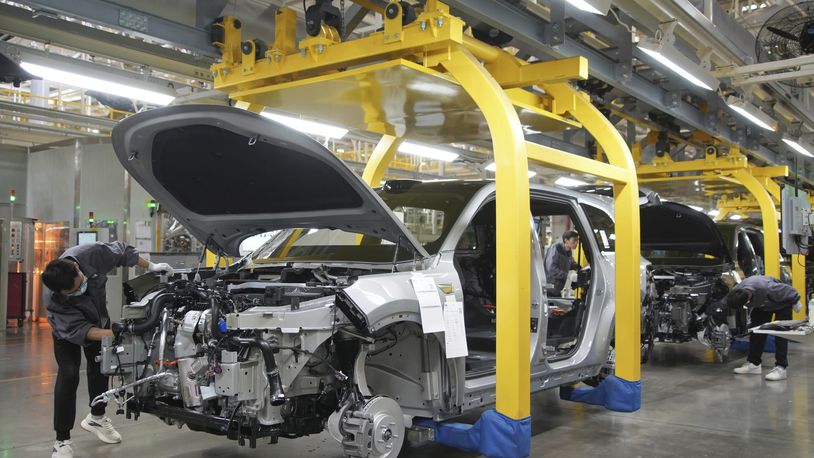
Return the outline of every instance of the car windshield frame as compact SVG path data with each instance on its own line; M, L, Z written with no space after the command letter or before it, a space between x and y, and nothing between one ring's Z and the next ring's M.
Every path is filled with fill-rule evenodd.
M412 261L421 255L412 248L406 240L400 239L398 253L394 252L397 244L376 237L343 231L334 227L319 228L288 228L280 230L248 256L255 263L304 262L342 262L387 263ZM442 224L438 225L437 233L432 233L429 241L425 232L415 230L415 225L401 217L402 224L431 256L436 255L458 219L480 186L461 186L462 182L423 182L403 180L396 182L400 186L386 186L374 189L390 211L405 208L440 212ZM341 244L318 244L313 239L341 241Z

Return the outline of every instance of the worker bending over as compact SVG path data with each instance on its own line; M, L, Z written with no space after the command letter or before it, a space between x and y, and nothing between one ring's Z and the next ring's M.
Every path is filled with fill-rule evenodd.
M151 272L165 272L172 274L172 268L166 263L154 264L140 257L134 248L121 242L84 244L67 249L61 257L50 262L42 274L42 281L52 293L47 309L47 319L52 328L55 360L59 366L54 391L54 426L56 437L52 452L52 458L73 458L69 431L74 427L76 411L76 392L78 387L81 355L84 351L87 368L88 393L91 401L108 389L108 377L100 373L100 364L95 358L101 354L101 337L113 335L106 300L106 290L107 274L118 267L131 267L137 265ZM101 403L91 407L91 411L81 422L81 427L94 434L104 443L119 443L122 438L105 415L106 403Z
M800 296L794 288L774 278L766 276L752 276L746 278L729 292L726 298L727 305L734 310L738 310L747 307L750 311L751 322L750 327L756 327L771 322L773 313L777 320L791 320L793 311L801 310ZM752 333L750 337L749 352L746 363L733 371L737 374L762 374L761 358L768 335ZM775 368L766 375L765 379L769 381L786 380L788 363L787 357L788 349L788 340L776 336Z

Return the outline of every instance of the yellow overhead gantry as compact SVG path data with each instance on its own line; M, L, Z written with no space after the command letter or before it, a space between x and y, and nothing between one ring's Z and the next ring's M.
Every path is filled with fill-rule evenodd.
M743 186L751 196L724 197L718 201L719 214L715 217L715 221L721 221L730 213L742 214L751 211L760 211L764 232L764 251L765 275L781 278L780 260L779 217L777 208L780 204L780 187L772 178L789 176L788 166L777 166L757 167L749 165L747 157L736 147L730 147L727 156L718 156L716 149L710 150L704 158L685 161L673 161L668 155L654 159L653 164L640 164L637 169L640 183L682 180L709 180L726 181ZM792 255L792 283L802 297L805 297L805 255ZM805 299L803 312L795 313L795 319L802 319L805 315Z
M640 183L679 180L693 180L713 178L741 185L756 199L763 219L764 235L764 254L766 275L780 278L780 266L779 259L780 247L778 222L775 205L771 192L780 189L770 178L788 176L788 166L755 167L749 166L747 157L741 154L737 147L730 147L728 155L720 156L713 152L700 159L674 162L666 155L650 164L640 164L637 169ZM687 175L696 171L698 175Z
M341 43L335 30L323 24L320 35L295 42L294 12L286 8L278 9L274 43L262 54L255 41L243 41L233 18L226 17L221 21L223 60L212 67L216 88L255 113L267 106L332 122L349 128L376 132L382 136L362 177L372 186L377 186L402 140L407 138L433 144L485 140L492 140L496 165L496 206L500 224L497 229L497 322L496 411L515 420L530 416L530 336L528 331L530 286L529 206L528 159L563 170L590 173L613 184L616 226L615 327L616 377L633 384L636 406L640 398L640 317L638 188L635 167L626 143L612 124L592 105L586 95L573 88L567 81L587 78L587 61L582 57L530 64L465 34L465 23L450 14L448 6L436 0L428 0L415 22L403 26L400 3L387 4L383 30L362 38ZM545 131L585 127L607 155L608 163L595 161L525 141L524 127ZM520 88L537 85L545 93L531 92Z

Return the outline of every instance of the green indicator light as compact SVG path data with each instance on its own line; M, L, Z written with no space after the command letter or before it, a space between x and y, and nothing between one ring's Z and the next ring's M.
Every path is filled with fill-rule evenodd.
M16 200L16 196L13 195L9 196L10 203L11 202L15 202Z
M115 222L115 220L110 219L105 222L108 224L114 224Z

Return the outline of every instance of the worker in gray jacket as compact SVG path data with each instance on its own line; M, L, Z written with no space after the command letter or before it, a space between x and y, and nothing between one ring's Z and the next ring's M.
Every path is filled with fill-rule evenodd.
M49 262L42 274L42 281L52 293L47 309L47 319L52 328L55 358L58 365L58 370L54 392L54 428L56 432L56 439L52 452L52 458L73 458L69 431L74 427L76 408L76 392L78 387L81 354L84 350L87 369L88 392L91 400L108 389L108 377L101 374L96 357L100 355L102 337L113 335L107 306L105 289L108 273L118 267L142 266L152 272L172 272L172 268L166 263L154 264L140 257L134 248L121 242L84 244L67 249L58 259ZM93 433L104 443L118 443L122 438L105 415L106 404L97 404L81 422L81 428Z
M800 296L794 288L774 278L766 276L750 276L734 287L728 294L726 298L727 305L733 309L741 309L745 307L750 311L751 327L759 326L772 321L773 314L779 320L792 320L792 312L801 310ZM749 351L746 364L733 370L737 374L762 374L761 359L767 337L767 334L758 334L750 334ZM785 380L787 376L787 366L788 340L776 337L775 368L766 375L765 379L769 381Z
M574 259L572 253L579 243L579 235L576 231L570 230L563 233L561 242L558 242L549 247L545 255L544 266L547 283L551 285L548 289L548 295L554 297L560 297L568 276L570 270L579 270L579 266Z

